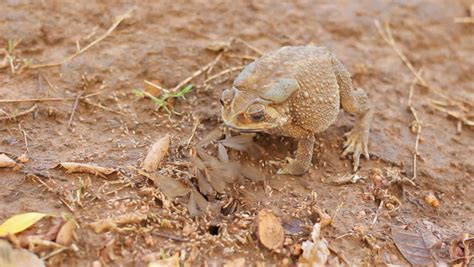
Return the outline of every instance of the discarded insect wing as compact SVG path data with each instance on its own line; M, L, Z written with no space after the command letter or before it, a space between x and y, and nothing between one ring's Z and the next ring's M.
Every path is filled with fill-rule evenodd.
M220 141L224 146L243 152L246 152L255 157L259 157L261 155L262 149L262 148L257 145L253 140L253 136L243 135L239 135L237 136L233 136Z
M210 155L202 149L198 148L197 151L198 156L200 157L205 164L206 166L213 167L217 166L220 164L219 160L215 157Z
M206 211L209 205L209 204L205 198L198 192L194 190L192 190L189 198L188 205L188 210L190 214L191 218L199 215Z
M220 193L222 193L225 191L226 183L221 171L222 170L216 169L215 169L211 171L210 170L209 175L210 183L214 189L215 190Z
M226 148L221 144L223 143L219 143L218 146L218 157L220 161L225 163L229 162L229 157Z
M241 165L240 171L243 176L255 182L257 182L262 181L266 179L266 175L262 172L256 167L249 165Z
M199 191L203 194L206 195L212 195L214 192L213 187L205 177L202 173L201 171L197 170L196 178L198 182Z
M180 182L175 180L175 179L159 174L155 174L147 173L143 171L139 170L140 174L145 176L151 180L153 181L154 185L158 187L166 196L172 199L173 198L186 195L190 190L190 189Z
M211 143L220 139L223 135L222 129L219 127L217 127L208 134L201 139L196 145L196 147L204 147Z
M240 169L240 164L236 162L230 162L226 163L221 163L217 166L215 166L210 175L211 176L219 179L227 183L233 182L236 178L240 176L240 172L239 167Z

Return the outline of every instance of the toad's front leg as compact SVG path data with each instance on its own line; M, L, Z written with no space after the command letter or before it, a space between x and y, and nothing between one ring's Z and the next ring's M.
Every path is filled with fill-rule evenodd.
M313 134L309 134L308 136L302 137L298 139L298 147L296 153L295 159L289 159L289 163L282 167L278 172L278 174L302 175L309 170L311 164L314 148L315 138Z
M358 168L360 155L363 154L369 160L368 145L370 127L373 115L373 110L366 94L362 89L356 89L358 90L351 91L342 102L343 109L349 112L353 113L357 116L357 120L352 130L346 133L345 135L347 139L344 144L344 150L342 154L344 156L352 152L354 161L353 168L354 173Z

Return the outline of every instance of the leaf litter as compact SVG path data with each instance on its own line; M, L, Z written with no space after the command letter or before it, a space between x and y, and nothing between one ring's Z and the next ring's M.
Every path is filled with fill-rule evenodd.
M109 175L117 171L117 170L113 168L103 167L93 164L80 163L72 162L62 162L55 166L60 166L66 169L66 173L88 173L105 178L106 178L106 175Z
M169 134L168 134L163 137L154 143L151 147L143 162L142 167L145 171L150 172L156 171L157 170L159 165L168 152L170 144L171 138Z
M422 233L412 232L414 231L408 231L396 226L391 226L391 236L396 246L400 252L408 262L413 265L428 265L433 263L433 259L431 253L431 248Z

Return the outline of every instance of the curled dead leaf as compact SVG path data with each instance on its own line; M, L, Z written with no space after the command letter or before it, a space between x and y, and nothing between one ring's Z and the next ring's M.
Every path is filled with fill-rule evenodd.
M67 246L71 245L75 237L75 231L77 227L77 226L76 222L72 219L70 219L64 223L61 227L56 238L56 243L61 244L59 245Z
M0 154L0 168L6 167L9 168L14 167L18 164L15 161L4 154Z
M168 134L163 137L154 143L151 147L143 162L142 167L145 171L150 172L156 171L157 170L160 163L166 155L169 149L171 138L169 134Z
M105 178L106 175L110 175L116 171L116 170L117 169L98 166L94 164L77 163L73 162L62 162L57 166L63 166L61 167L65 168L67 173L88 173L103 177Z
M264 209L258 213L257 220L257 233L260 241L263 245L269 249L273 250L278 249L282 247L284 242L284 231L283 227L279 218L274 215L272 211Z
M120 216L105 219L92 223L89 224L89 227L94 230L95 233L100 233L105 232L111 230L119 230L118 226L126 224L135 224L140 223L145 220L147 219L147 215L138 213L127 213L129 214L118 215Z

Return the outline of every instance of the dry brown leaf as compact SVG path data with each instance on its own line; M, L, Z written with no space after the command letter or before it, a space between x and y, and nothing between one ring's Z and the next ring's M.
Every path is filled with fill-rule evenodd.
M0 240L0 266L3 267L44 267L45 263L34 254L29 251L25 249L21 249L13 248L8 242L4 240Z
M5 167L15 167L17 163L15 161L4 154L0 154L0 168Z
M392 238L396 246L400 252L409 263L413 265L428 265L433 263L430 250L427 246L422 234L414 232L407 231L395 226L392 226L391 229Z
M95 233L100 233L105 232L111 230L119 230L118 226L126 224L135 224L140 223L145 220L147 219L147 215L138 213L130 213L126 214L120 215L119 216L111 218L104 219L93 223L90 223L89 226L93 229Z
M284 232L283 227L279 218L274 215L272 211L264 209L258 213L257 220L257 232L260 242L267 248L272 250L281 248L283 246L284 238Z
M450 241L449 251L449 255L452 262L453 262L453 266L459 265L460 266L469 266L470 259L474 256L474 255L470 255L470 242L474 241L474 237L470 237L468 233L463 233L457 238ZM454 262L458 262L455 265Z
M298 260L298 267L322 267L326 266L326 261L327 263L330 253L328 243L325 239L321 237L320 233L321 229L321 224L317 223L313 225L313 229L311 235L311 241L304 241L301 246L303 252Z
M170 177L159 174L155 174L144 172L146 171L138 170L139 174L140 174L148 178L153 181L154 185L158 187L167 197L172 199L176 197L183 196L189 193L190 189L180 182Z
M166 135L154 143L151 147L143 162L142 167L145 171L149 172L153 172L157 170L160 163L166 155L169 149L171 138L169 134L166 134Z
M71 245L74 239L75 235L75 231L77 227L77 226L76 222L72 219L70 219L64 223L61 227L56 238L56 243L61 244L59 245L67 246Z
M196 147L204 147L211 143L220 139L223 135L222 129L219 127L217 128L216 128L210 132L199 141L196 145Z
M109 175L115 172L117 170L113 168L110 168L102 167L92 164L79 163L71 162L62 162L57 166L63 166L61 167L65 168L67 173L88 173L103 177L105 177L105 175Z
M174 255L165 259L158 260L148 263L148 267L178 267L180 266L180 262L179 253L175 253Z

